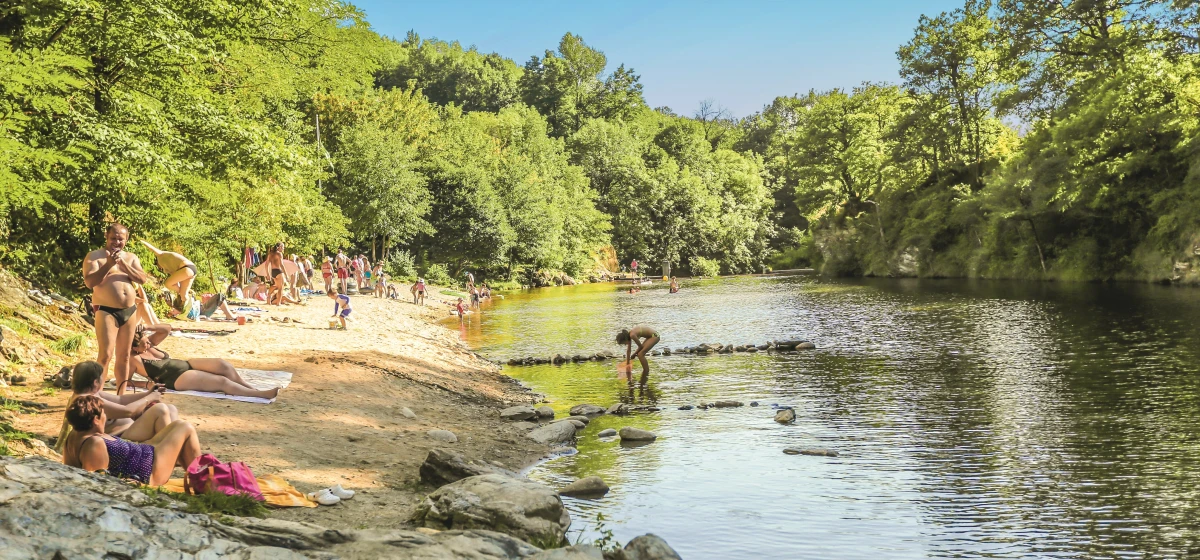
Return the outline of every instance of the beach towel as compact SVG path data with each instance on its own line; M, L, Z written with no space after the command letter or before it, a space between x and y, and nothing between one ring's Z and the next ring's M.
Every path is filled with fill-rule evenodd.
M284 479L272 474L256 477L260 489L267 505L275 507L303 507L314 508L319 505L308 498ZM161 489L167 491L178 493L184 493L184 478L175 478L168 481Z
M269 371L238 368L238 372L249 384L257 389L263 390L278 387L282 389L288 386L292 378L292 373L284 371ZM188 390L184 391L167 390L167 393L209 398L233 400L252 403L269 404L276 400L258 397L238 396L209 392ZM139 374L133 374L137 380L146 380Z

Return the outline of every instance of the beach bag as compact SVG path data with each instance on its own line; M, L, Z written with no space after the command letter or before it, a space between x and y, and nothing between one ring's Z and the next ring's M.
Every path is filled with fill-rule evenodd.
M201 303L193 297L190 301L191 304L188 309L186 316L188 320L198 321L201 315Z
M264 497L254 475L249 467L243 462L222 463L213 454L203 454L198 457L188 466L184 484L186 493L195 494L207 492L220 492L227 495L246 494L258 501L263 501Z

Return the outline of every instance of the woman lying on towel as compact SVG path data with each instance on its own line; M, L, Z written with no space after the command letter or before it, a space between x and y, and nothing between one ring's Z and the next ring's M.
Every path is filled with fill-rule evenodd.
M66 420L74 430L67 438L62 456L64 464L90 471L105 471L114 476L131 479L153 486L160 486L167 483L175 466L187 467L201 452L195 428L187 422L175 421L145 443L135 443L107 435L104 431L106 417L101 399L95 396L88 395L75 398L66 410Z
M144 328L139 327L133 338L130 364L135 372L171 390L186 391L222 392L229 395L275 399L280 389L258 390L247 383L230 363L222 359L198 358L187 360L174 359L155 346L168 337L171 330L169 323ZM134 384L138 386L146 386L149 384Z
M149 440L178 418L178 412L175 406L161 401L162 395L159 390L144 393L117 395L103 391L105 372L103 366L94 361L85 361L76 365L71 373L72 395L68 403L68 407L77 399L84 396L94 396L101 400L107 419L105 433L119 436L126 440L137 442ZM63 453L63 446L70 431L70 425L64 420L55 449Z

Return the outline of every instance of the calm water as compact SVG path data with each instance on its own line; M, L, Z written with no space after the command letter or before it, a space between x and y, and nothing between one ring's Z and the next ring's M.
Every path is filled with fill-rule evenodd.
M813 278L743 279L687 283L676 296L657 286L632 296L611 285L554 288L507 296L474 316L461 332L471 344L493 358L620 351L611 339L620 326L645 323L657 328L671 349L706 342L742 344L789 338L812 339L820 349L793 355L746 354L652 358L651 383L643 392L617 380L614 362L509 368L505 371L548 397L559 413L578 403L650 402L666 408L658 413L598 418L581 433L577 454L541 465L530 476L557 486L587 475L600 475L614 490L600 501L568 500L575 530L590 539L606 528L622 543L649 530L664 537L688 560L739 558L1200 558L1200 291L1161 287L907 281L835 281ZM629 425L657 432L658 442L633 449L596 439L596 431ZM759 400L761 407L680 411L677 406L721 399ZM795 406L798 418L790 427L773 423L772 403ZM835 448L837 458L784 455L783 447Z

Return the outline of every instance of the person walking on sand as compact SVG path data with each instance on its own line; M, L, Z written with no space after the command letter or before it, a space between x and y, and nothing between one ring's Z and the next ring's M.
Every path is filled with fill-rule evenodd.
M413 301L415 305L424 305L425 299L426 286L423 278L418 278L417 281L410 289L414 299Z
M616 334L616 343L626 345L625 361L623 365L627 368L627 372L631 373L630 359L636 355L642 366L641 384L647 384L649 373L648 362L646 358L647 353L660 341L660 337L656 330L644 325L640 325L627 329L623 329ZM633 342L637 342L637 351L632 350Z
M335 303L335 307L333 315L340 323L341 328L344 330L348 327L346 322L350 315L352 310L350 304L350 299L348 295L331 292L327 294Z
M385 297L387 287L383 272L384 266L382 261L375 263L372 273L373 275L373 280L375 283L375 295L377 298L381 298Z
M349 271L351 264L351 260L346 256L342 250L339 250L334 260L334 266L336 270L339 286L341 292L346 292L348 287Z
M137 292L134 284L146 283L148 275L142 268L137 256L125 250L129 235L128 227L114 221L106 230L106 246L89 253L84 260L82 270L85 287L92 289L92 302L95 312L95 327L98 346L98 361L106 371L108 364L115 356L114 375L118 384L118 394L124 394L124 384L129 378L129 350L138 322L134 316L137 310Z
M155 254L155 259L157 267L168 275L163 285L178 294L176 310L184 311L190 308L190 289L198 273L196 265L180 253L159 250L146 240L141 240L142 244Z

